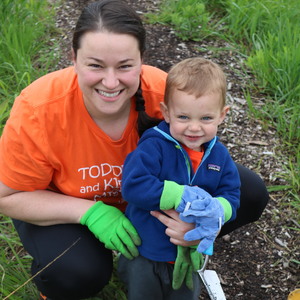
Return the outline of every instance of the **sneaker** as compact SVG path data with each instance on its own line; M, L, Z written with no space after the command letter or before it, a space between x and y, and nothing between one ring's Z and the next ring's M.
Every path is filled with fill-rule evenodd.
M39 300L52 300L46 296L45 296L41 293L40 292L40 296Z

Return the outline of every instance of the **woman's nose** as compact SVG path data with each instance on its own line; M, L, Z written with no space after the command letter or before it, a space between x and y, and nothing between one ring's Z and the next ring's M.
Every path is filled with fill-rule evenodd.
M107 70L104 75L103 80L102 78L102 83L105 87L109 89L113 89L117 87L119 85L119 81L116 72L113 70Z

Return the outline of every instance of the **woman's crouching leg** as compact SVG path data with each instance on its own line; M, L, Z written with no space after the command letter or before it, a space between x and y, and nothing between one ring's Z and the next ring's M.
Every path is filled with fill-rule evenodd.
M44 295L54 300L82 299L94 296L108 283L111 277L113 267L112 252L104 247L104 246L85 226L74 224L68 224L48 226L38 226L15 220L13 221L18 232L24 247L33 258L32 269L32 274L34 277L34 281L39 291Z

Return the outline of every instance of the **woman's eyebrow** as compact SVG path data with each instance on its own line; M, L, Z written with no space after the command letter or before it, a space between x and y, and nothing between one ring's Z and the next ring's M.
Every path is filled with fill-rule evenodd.
M94 57L87 57L87 58L95 61L100 63L104 63L105 62L101 59ZM119 63L127 63L131 61L133 61L133 59L129 58L119 61Z

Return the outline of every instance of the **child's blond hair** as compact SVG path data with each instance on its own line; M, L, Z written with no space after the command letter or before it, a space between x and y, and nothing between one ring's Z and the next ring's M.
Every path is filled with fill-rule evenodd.
M204 95L215 93L219 93L221 98L220 99L222 107L226 106L225 105L226 99L226 79L225 75L223 71L219 65L211 61L204 58L199 57L195 57L186 59L174 65L170 70L167 77L164 101L167 106L169 101L170 101L172 92L176 89L185 92L189 94L194 95L198 98Z

